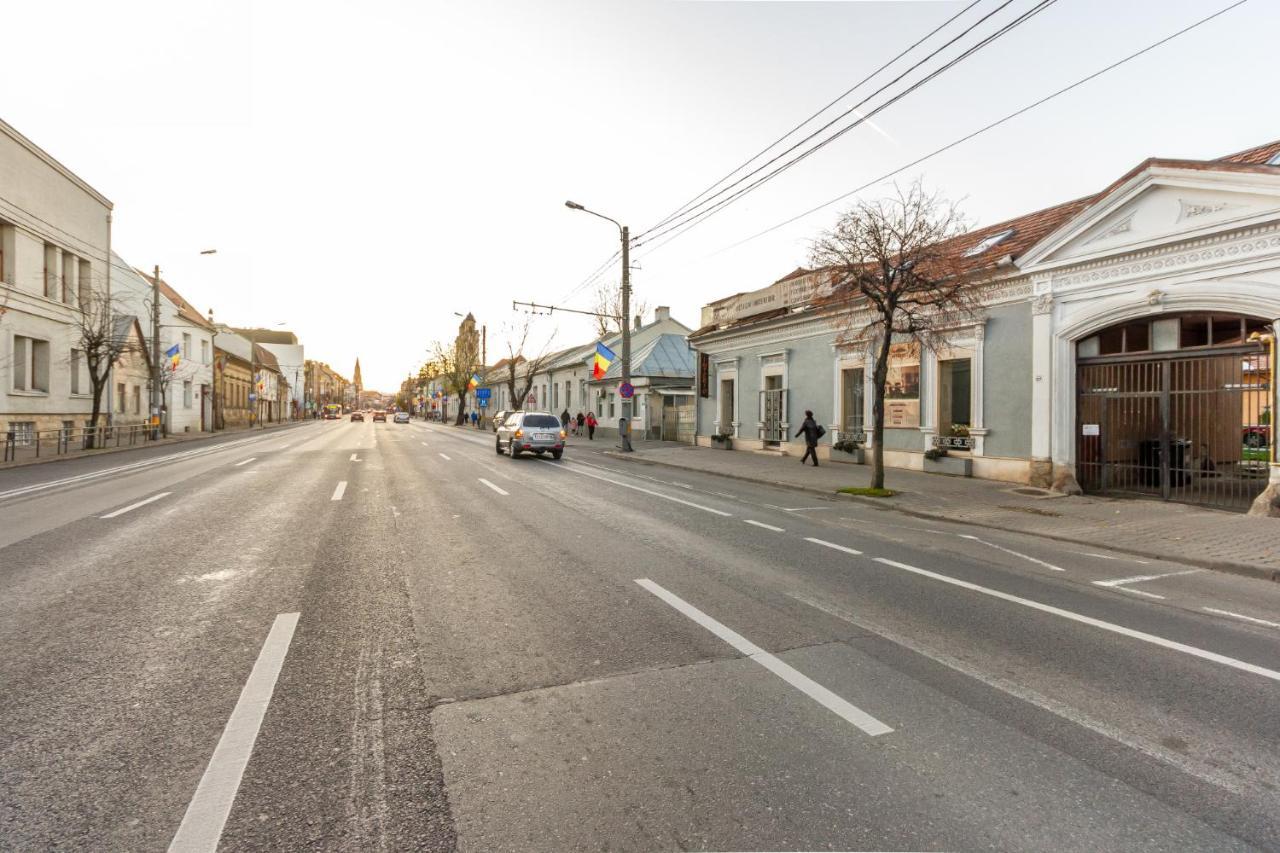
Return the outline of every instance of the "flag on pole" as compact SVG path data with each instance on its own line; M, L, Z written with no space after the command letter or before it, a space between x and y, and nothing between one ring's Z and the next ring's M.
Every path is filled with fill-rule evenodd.
M469 391L473 390L479 385L480 381L478 374L473 374L470 379L467 386L467 390Z
M605 346L602 342L598 342L596 348L592 373L593 379L602 379L606 374L610 366L616 357L615 353Z
M166 350L165 355L169 362L171 371L176 371L181 358L180 353L181 352L180 345L175 343L170 349Z

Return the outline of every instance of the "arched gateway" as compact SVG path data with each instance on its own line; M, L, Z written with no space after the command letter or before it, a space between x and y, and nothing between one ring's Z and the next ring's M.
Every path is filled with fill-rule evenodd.
M1076 477L1086 493L1137 493L1178 501L1236 509L1246 508L1267 485L1271 426L1271 322L1264 318L1225 313L1187 312L1129 320L1098 331L1076 342Z

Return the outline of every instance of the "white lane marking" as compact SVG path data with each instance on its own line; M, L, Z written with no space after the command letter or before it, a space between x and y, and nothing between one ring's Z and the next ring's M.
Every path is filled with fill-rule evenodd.
M801 692L869 735L874 736L890 733L893 729L756 645L734 631L649 579L635 579L636 583L755 662L761 665Z
M447 461L451 461L451 457L439 451L438 455L442 458Z
M239 467L250 463L256 460L256 457L251 457L234 464L234 467Z
M1066 570L1062 568L1039 559L1007 548L1003 546L984 540L972 535L964 534L958 534L960 538L971 540L990 547L1024 559L1031 562L1045 567L1051 570L1061 572Z
M1166 600L1165 596L1136 589L1124 586L1114 587L1120 591L1158 600Z
M672 496L665 495L636 485L623 482L585 471L579 470L577 465L555 467L558 470L568 471L577 475L589 477L643 493L659 498L702 510L723 517L732 517L732 514L727 512Z
M170 853L198 851L215 852L251 754L299 618L299 613L283 613L277 615L250 674L169 848Z
M1202 569L1191 569L1187 570L1153 575L1143 575L1117 579L1101 581L1092 581L1093 585L1104 587L1122 587L1129 584L1143 582L1165 578L1190 574L1205 571Z
M1049 605L885 558L875 557L876 562L986 595L1145 642L1280 682L1280 672L1213 652Z
M1280 623L1273 622L1242 614L1209 607L1202 607L1202 610L1211 613L1232 617L1256 624L1269 627L1280 628Z
M422 446L426 447L429 446L427 442L423 441L424 442L420 442Z
M133 510L169 496L172 492L163 492L140 501L107 514L100 517L102 519L111 519L129 512Z
M784 510L782 511L791 512L822 510L832 509L832 507L797 507L793 508L780 508Z
M336 501L341 500L345 492L347 485L347 481L339 481L331 497L331 501Z
M1108 555L1092 552L1084 552L1076 551L1074 553L1099 559L1114 561L1120 561L1120 560L1147 565L1152 561L1130 557L1124 557L1112 555Z
M350 456L349 461L354 462L358 462L363 461L358 458L358 453L352 453Z
M971 663L925 645L909 635L897 632L820 600L789 592L790 597L866 631L877 634L894 643L1023 701L1027 702L1154 758L1179 768L1188 773L1227 790L1239 793L1245 789L1240 780L1182 754L1176 753L1096 719L1061 701L1049 697L1010 679L985 672Z
M484 478L478 478L480 482L499 494L508 497L509 493L488 480Z
M806 541L846 553L854 555L859 555L863 553L857 550L821 539L810 537L805 537Z
M285 445L282 445L277 449L282 450L288 449L292 445L288 444L283 444Z
M744 523L757 527L779 533L785 532L784 528L779 527L754 520L750 519L744 519Z

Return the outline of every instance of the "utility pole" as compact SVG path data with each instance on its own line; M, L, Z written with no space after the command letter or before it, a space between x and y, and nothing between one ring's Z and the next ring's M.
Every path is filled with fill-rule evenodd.
M621 229L621 255L622 269L621 288L622 310L622 380L624 385L631 385L631 339L629 241L629 227L624 225ZM623 452L631 452L632 402L632 397L624 397L622 401L622 416L624 420L624 427L620 432Z
M151 404L153 423L158 426L161 413L160 360L160 345L159 341L160 321L160 269L157 264L153 269L152 294L152 382ZM158 438L158 430L153 426L153 439Z

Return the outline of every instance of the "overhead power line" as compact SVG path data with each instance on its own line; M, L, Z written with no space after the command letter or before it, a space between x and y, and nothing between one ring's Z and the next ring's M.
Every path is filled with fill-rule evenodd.
M717 201L711 206L695 213L691 210L682 217L683 221L676 221L657 231L651 229L638 237L637 245L642 245L678 230L684 233L741 197L797 164L961 62L1054 4L1058 0L1042 0L1037 5L979 41L914 83L857 119L746 186ZM932 54L852 108L803 140L751 172L743 178L716 194L720 195L773 163L815 137L922 64L974 28L976 24ZM1002 9L1009 4L1010 0L995 11ZM706 204L714 196L701 203Z
M973 0L968 5L897 54L828 103L796 125L758 152L658 222L650 230L661 227L679 216L713 190L777 146L890 67L916 48L950 25L978 4L982 0Z

